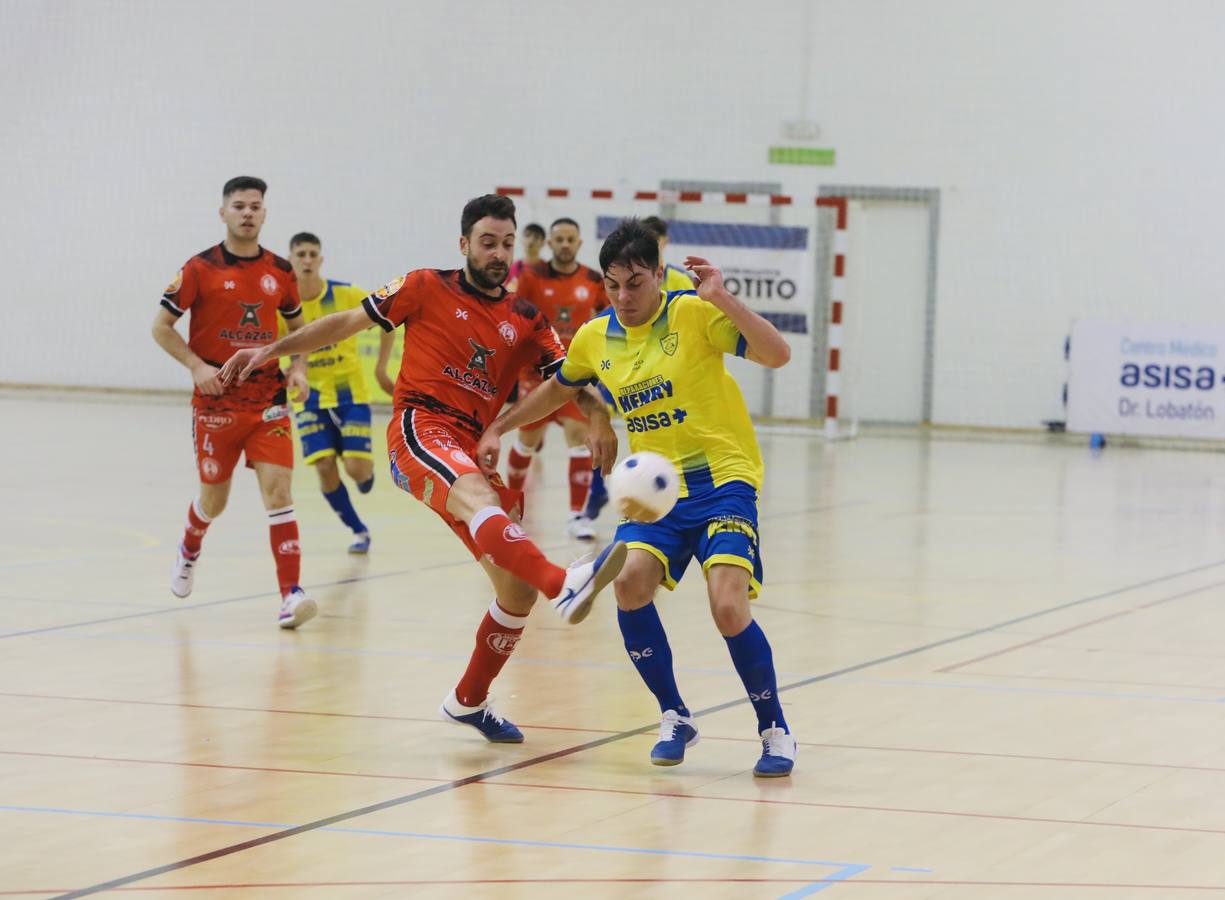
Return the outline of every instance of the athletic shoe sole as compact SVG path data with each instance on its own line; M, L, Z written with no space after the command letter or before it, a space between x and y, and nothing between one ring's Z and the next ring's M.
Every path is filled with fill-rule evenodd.
M318 611L317 604L312 598L305 598L298 604L290 618L279 620L279 626L283 629L295 629L315 617Z
M627 554L627 548L626 543L618 541L611 546L602 564L594 576L594 584L590 593L574 612L569 621L573 626L581 623L589 614L597 595L615 579L623 567Z

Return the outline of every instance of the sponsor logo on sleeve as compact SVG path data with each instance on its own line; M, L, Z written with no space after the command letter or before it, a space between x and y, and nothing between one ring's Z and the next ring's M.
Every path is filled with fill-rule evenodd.
M384 300L395 294L402 287L406 280L406 276L400 276L374 292L374 297L380 300Z
M183 270L179 269L171 283L167 287L164 292L167 295L174 295L180 290L183 279Z

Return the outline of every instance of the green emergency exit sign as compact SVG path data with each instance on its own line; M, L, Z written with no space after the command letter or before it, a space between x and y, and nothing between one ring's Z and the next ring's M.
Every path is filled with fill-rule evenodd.
M835 150L831 148L787 147L769 147L768 152L768 162L772 164L793 165L835 166Z

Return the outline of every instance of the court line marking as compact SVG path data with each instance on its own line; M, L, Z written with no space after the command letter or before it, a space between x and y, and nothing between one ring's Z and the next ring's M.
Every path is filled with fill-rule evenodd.
M1167 687L1209 691L1225 694L1225 685L1212 685L1171 682L1156 682L1136 681L1107 678L1092 678L1056 675L1036 675L989 672L976 670L967 674L977 677L1026 680L1049 681L1072 683L1112 685L1131 687Z
M1051 696L1122 700L1136 700L1148 702L1201 705L1219 705L1225 702L1225 697L1202 697L1063 689L987 684L977 684L970 682L943 682L912 679L895 679L858 677L838 679L841 683L852 684L912 687L932 689L963 690L988 693ZM976 673L965 673L972 676Z
M459 788L477 782L653 731L657 726L652 724L474 775L370 806L344 812L294 828L125 876L62 895L56 900L71 900L215 859L322 827ZM921 653L1047 615L1148 586L1221 566L1225 561L1217 561L1065 603L956 635L781 686L778 691L792 690ZM695 716L707 715L750 703L746 696L696 712Z
M967 660L937 669L939 673L946 674L976 663L995 658L1054 638L1063 636L1109 621L1142 612L1170 602L1225 585L1225 581L1218 581L1207 585L1138 605L1124 610L1118 611L1047 634Z
M1009 815L968 811L898 807L730 796L702 793L621 789L498 780L486 780L481 784L488 787L633 796L651 798L766 805L965 818L1075 826L1185 832L1211 834L1225 834L1225 829L1096 820L1083 820ZM342 777L446 783L446 779L404 775L232 765L151 760L15 751L0 751L0 755L157 765L282 774ZM893 871L928 872L933 870L894 866Z

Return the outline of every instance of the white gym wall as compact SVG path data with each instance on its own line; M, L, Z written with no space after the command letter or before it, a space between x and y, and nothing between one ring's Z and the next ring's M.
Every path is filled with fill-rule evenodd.
M290 233L306 227L323 235L328 274L372 285L409 267L454 265L460 205L499 183L580 185L614 172L626 184L649 187L666 178L778 180L796 197L814 197L821 185L913 186L939 190L941 207L932 417L935 422L1028 427L1059 413L1063 337L1073 316L1104 315L1219 322L1225 258L1219 251L1219 200L1225 193L1221 139L1219 37L1225 30L1225 5L1213 0L1038 0L1020 5L961 0L818 0L807 18L799 0L511 4L358 0L351 3L4 0L0 45L0 182L7 338L0 360L0 382L186 388L187 378L147 337L158 295L185 258L222 237L215 215L220 185L233 174L257 174L271 183L265 244L281 252ZM821 124L820 145L837 149L837 167L812 169L766 165L766 146L783 143L779 123L803 114ZM879 354L884 383L910 377L912 359ZM805 20L814 30L812 65L803 62Z

